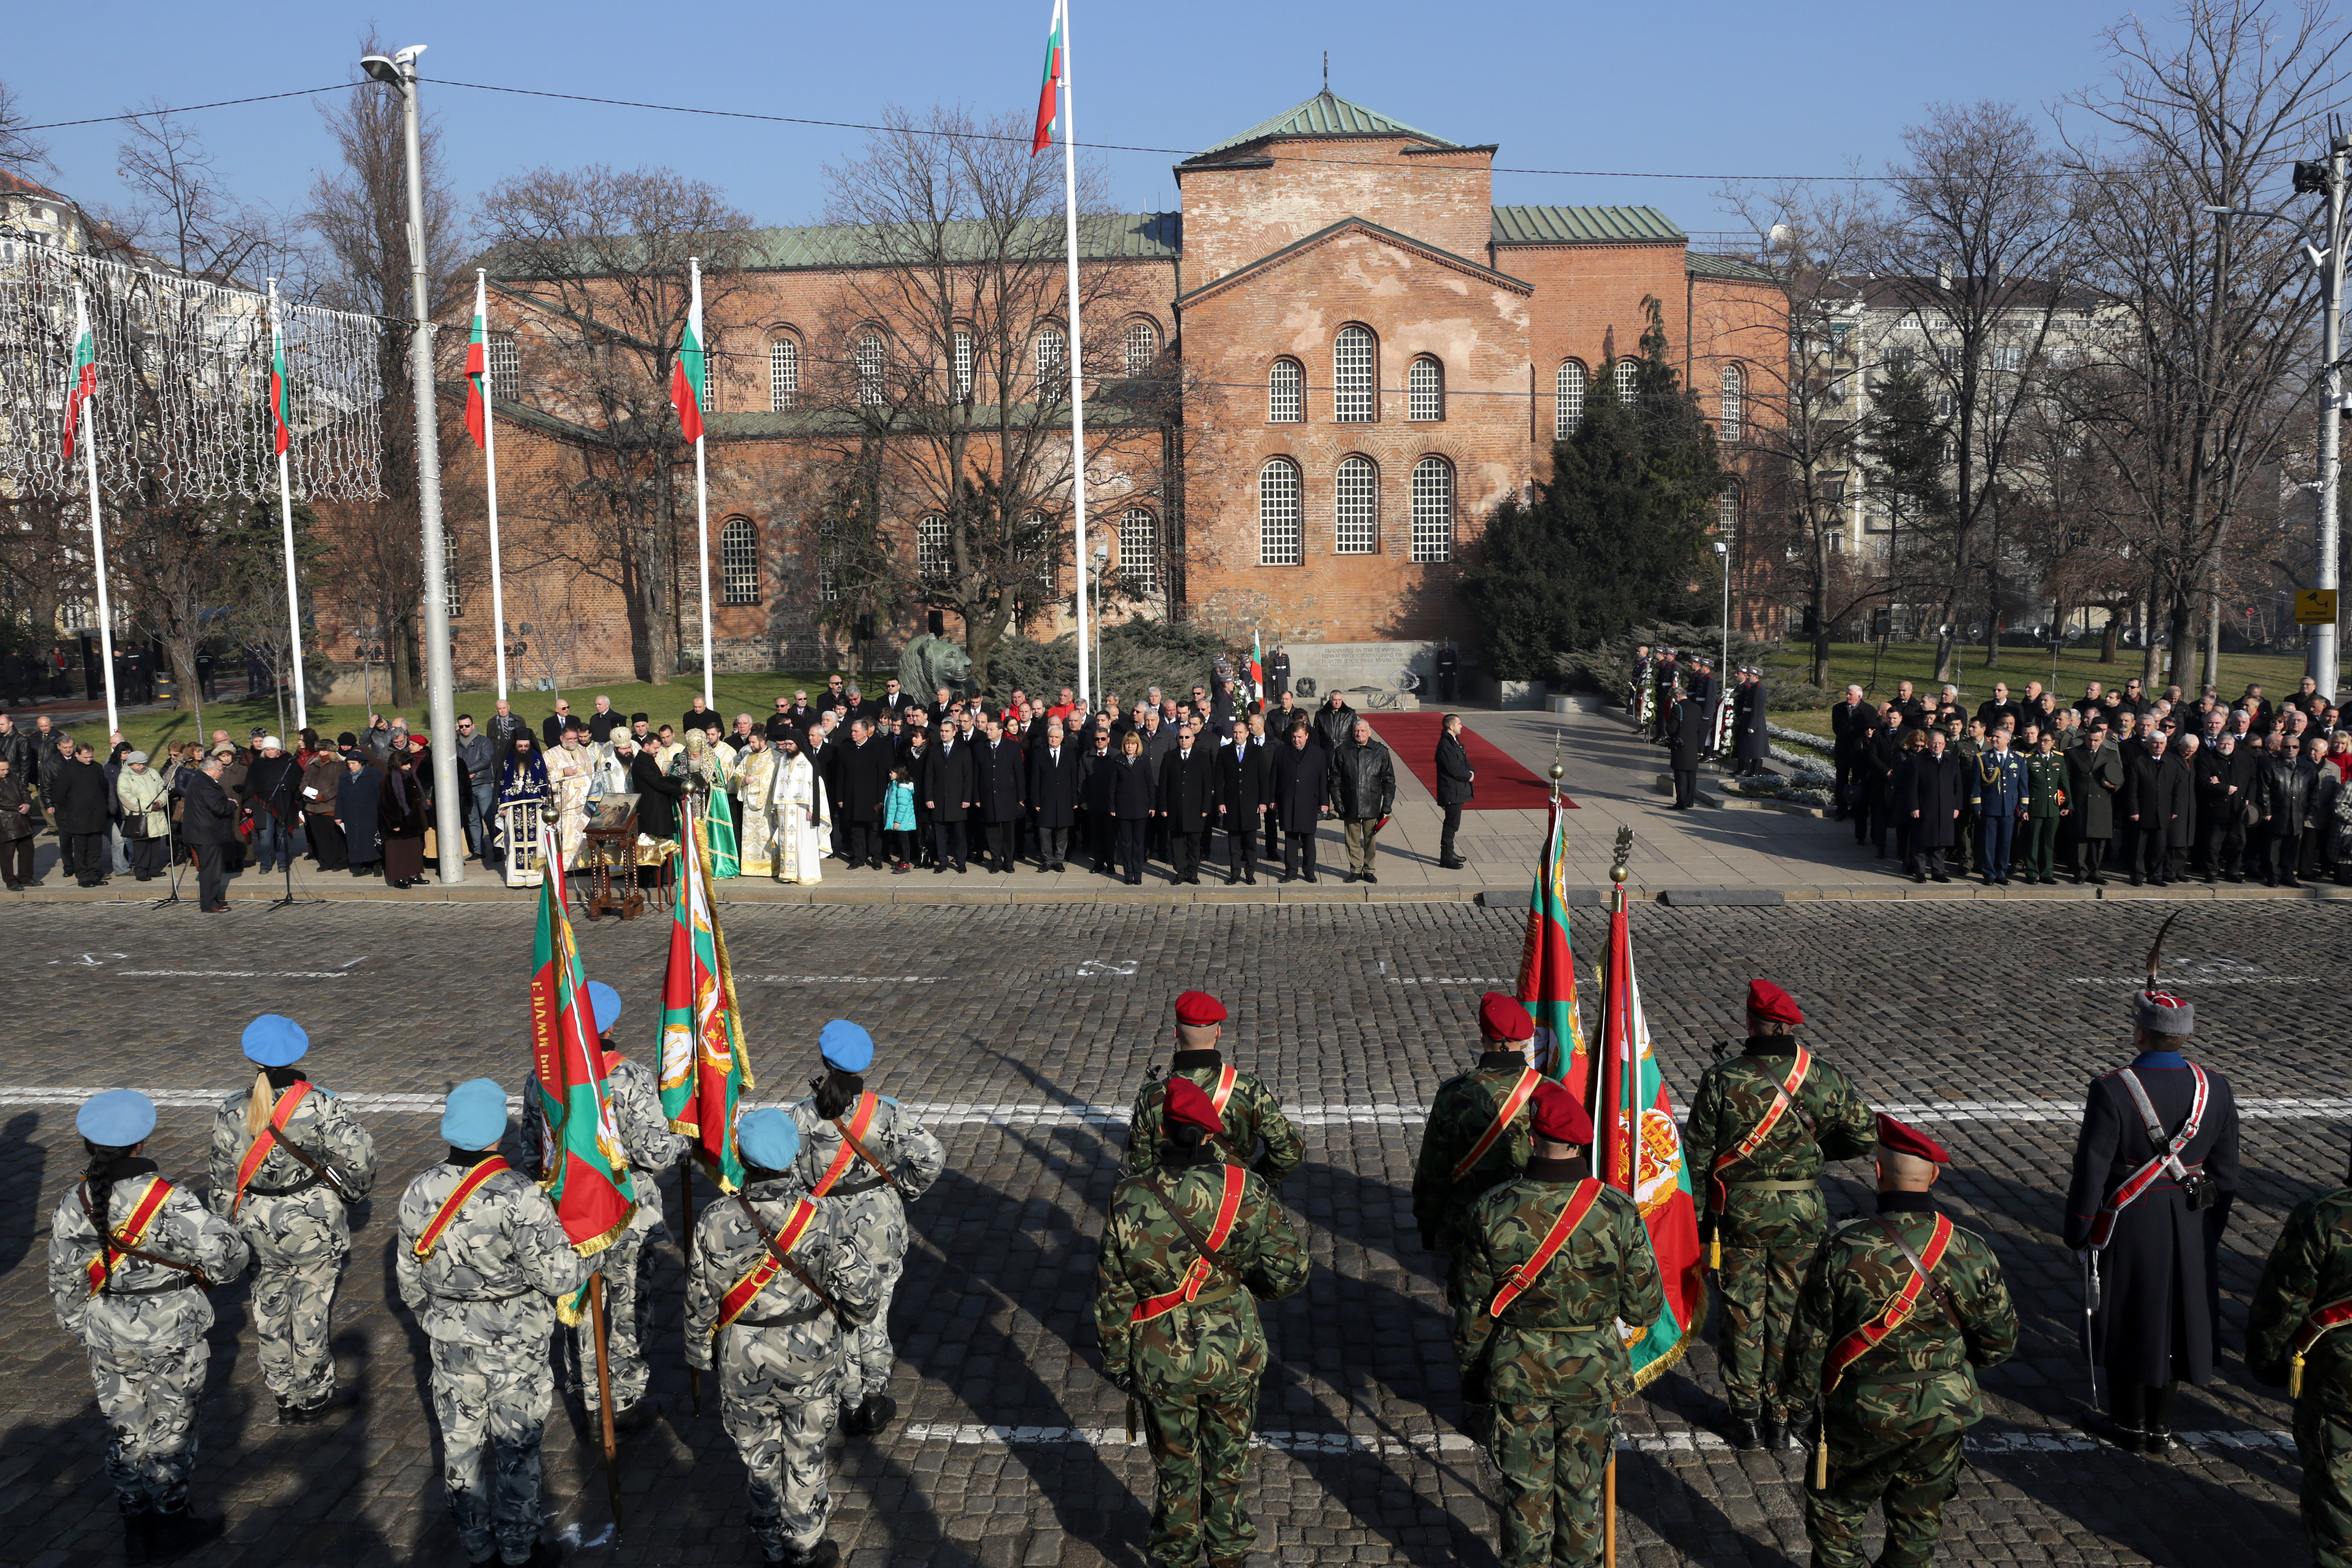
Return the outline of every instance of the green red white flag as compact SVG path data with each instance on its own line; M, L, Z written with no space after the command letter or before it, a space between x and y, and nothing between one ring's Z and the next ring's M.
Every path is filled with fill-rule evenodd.
M689 312L673 367L670 395L686 440L699 442L703 438L707 380L703 315L698 265L692 267Z
M702 829L690 812L682 812L677 894L660 1021L659 1086L663 1108L672 1131L692 1139L695 1152L724 1192L737 1192L744 1177L736 1128L740 1101L753 1087L726 947L709 890L711 873L702 843Z
M271 310L272 353L269 374L269 395L273 436L273 453L282 456L289 452L291 441L290 409L283 341L282 323L273 304Z
M466 425L474 443L478 449L487 446L490 392L487 362L486 280L478 270L476 304L465 364L467 389Z
M1052 18L1037 109L1032 155L1049 147L1057 112L1057 95L1064 73L1063 47L1065 22L1065 0L1056 0Z
M1529 1048L1532 1066L1579 1091L1582 1084L1571 1075L1581 1068L1585 1050L1577 1000L1577 983L1567 912L1562 814L1559 801L1555 798L1529 902L1529 915L1516 995L1532 1016L1537 1029Z
M77 433L83 406L94 394L96 383L94 342L83 293L78 285L76 291L76 322L63 429L63 458L69 463L75 451Z
M1253 648L1248 667L1248 672L1255 700L1264 700L1264 666L1262 643L1258 631L1254 627L1253 637Z

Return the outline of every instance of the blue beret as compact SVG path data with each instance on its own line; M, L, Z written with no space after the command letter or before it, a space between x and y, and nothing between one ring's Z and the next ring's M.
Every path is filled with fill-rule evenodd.
M448 1092L441 1125L442 1137L453 1149L478 1151L492 1148L503 1138L508 1123L507 1095L502 1086L496 1080L485 1078L460 1084Z
M801 1140L797 1126L786 1111L774 1108L761 1108L742 1116L738 1126L738 1147L745 1162L767 1170L782 1172L790 1169L799 1152Z
M289 1018L275 1014L262 1014L247 1026L241 1037L245 1056L264 1068L284 1068L299 1060L306 1054L310 1042L306 1032Z
M602 982L588 982L586 989L593 1012L595 1027L600 1036L609 1031L623 1014L623 1001L615 989Z
M874 1054L872 1037L863 1027L847 1019L835 1019L824 1025L820 1037L821 1058L827 1066L836 1070L850 1073L862 1073L871 1065Z
M84 1101L78 1113L76 1126L81 1136L95 1145L116 1148L129 1147L144 1140L156 1126L157 1115L153 1102L137 1090L122 1089L101 1092Z

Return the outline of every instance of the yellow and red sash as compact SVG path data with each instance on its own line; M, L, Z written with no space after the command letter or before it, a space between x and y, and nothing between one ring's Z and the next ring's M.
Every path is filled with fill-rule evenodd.
M1759 1149L1792 1103L1810 1069L1811 1054L1801 1045L1796 1047L1793 1066L1759 1122L1736 1148L1717 1157L1710 1171L1710 1212L1723 1214L1727 1199L1727 1188L1721 1173L1729 1167L1748 1158Z
M233 1217L240 1206L247 1187L265 1162L271 1150L284 1134L292 1112L310 1092L313 1086L308 1080L298 1080L280 1098L271 1113L267 1125L255 1137L236 1173L231 1212Z
M1847 1369L1857 1360L1882 1342L1912 1316L1928 1284L1927 1276L1945 1254L1956 1231L1950 1218L1937 1214L1930 1238L1918 1256L1922 1267L1912 1269L1910 1277L1879 1316L1864 1323L1831 1350L1825 1364L1822 1389L1825 1394L1834 1389Z
M471 1168L444 1201L432 1219L420 1233L413 1247L414 1255L420 1260L429 1258L443 1234L467 1202L493 1177L510 1169L501 1156L493 1155Z
M100 1292L108 1282L122 1249L139 1247L173 1191L172 1185L160 1177L153 1177L119 1231L101 1232L100 1252L86 1267L89 1293L92 1297Z
M2308 1353L2325 1335L2352 1321L2352 1297L2321 1307L2308 1317L2299 1328L2292 1347L2288 1376L2288 1392L2291 1399L2299 1398L2304 1367Z
M1455 1182L1462 1181L1506 1133L1510 1123L1527 1104L1541 1079L1541 1075L1530 1067L1523 1069L1518 1079L1501 1104L1492 1124L1465 1155L1454 1165L1452 1175Z
M1603 1184L1599 1179L1588 1178L1581 1181L1530 1258L1509 1270L1488 1309L1488 1317L1497 1319L1521 1294L1529 1289L1593 1207Z
M1234 1066L1228 1064L1222 1067L1216 1084L1210 1095L1213 1105L1222 1119L1237 1081L1238 1074Z
M1145 1322L1195 1300L1214 1269L1208 1258L1196 1256L1187 1267L1181 1284L1172 1291L1145 1300L1132 1310L1130 1321ZM1248 1175L1241 1166L1223 1165L1223 1186L1217 1215L1207 1239L1210 1251L1221 1251L1236 1222ZM1229 1076L1234 1069L1224 1069Z
M784 1268L783 1258L791 1253L818 1210L810 1199L800 1199L772 1246L763 1246L759 1261L723 1295L712 1334L731 1325Z
M848 1129L849 1136L843 1138L840 1148L824 1175L813 1189L812 1196L824 1197L847 1171L856 1155L850 1138L863 1142L878 1110L878 1095L869 1090L861 1093Z

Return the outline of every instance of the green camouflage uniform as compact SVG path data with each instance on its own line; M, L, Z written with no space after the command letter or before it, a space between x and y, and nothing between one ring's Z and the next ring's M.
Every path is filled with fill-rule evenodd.
M2266 1264L2248 1320L2247 1361L2257 1378L2275 1387L2286 1384L2293 1344L2304 1321L2317 1310L2352 1297L2352 1187L2309 1199L2292 1212ZM2308 1351L2294 1409L2294 1433L2303 1465L2302 1515L2316 1568L2352 1568L2352 1325L2328 1331Z
M1095 1314L1107 1372L1117 1382L1128 1382L1142 1407L1146 1437L1157 1467L1157 1494L1146 1550L1161 1568L1191 1568L1204 1551L1213 1568L1242 1563L1257 1534L1243 1503L1242 1487L1267 1348L1255 1301L1277 1300L1302 1289L1310 1265L1267 1183L1249 1174L1235 1221L1218 1255L1232 1270L1213 1269L1194 1299L1139 1323L1131 1321L1139 1302L1177 1290L1199 1252L1170 1213L1170 1198L1203 1238L1213 1234L1227 1168L1205 1150L1194 1154L1162 1149L1149 1176L1128 1176L1114 1190L1100 1247Z
M215 1112L210 1160L208 1205L236 1226L253 1250L257 1269L250 1292L260 1371L280 1409L314 1406L332 1396L336 1382L331 1342L334 1291L351 1245L345 1201L280 1143L271 1147L237 1203L235 1179L250 1145L246 1134L247 1092L227 1096ZM372 1137L336 1097L315 1086L288 1118L285 1136L318 1163L336 1168L357 1200L369 1194L377 1173L377 1155Z
M686 1299L686 1353L689 1368L719 1371L722 1421L749 1473L749 1523L770 1562L811 1551L823 1541L831 1509L824 1447L838 1412L855 1401L859 1370L852 1359L853 1340L830 1311L788 1270L780 1270L714 1345L715 1328L725 1294L757 1264L767 1244L735 1198L728 1195L707 1204L697 1221ZM818 1202L817 1212L789 1255L834 1298L852 1322L863 1325L880 1315L887 1288L881 1270L857 1244L854 1211L842 1204ZM771 1234L781 1232L808 1185L796 1175L752 1184L744 1192Z
M208 1357L205 1335L215 1319L207 1296L186 1274L137 1258L120 1255L102 1292L91 1296L86 1268L99 1256L99 1235L82 1208L82 1184L78 1182L52 1214L47 1279L58 1321L87 1347L98 1405L111 1431L106 1469L126 1513L183 1510L197 1457L196 1403L205 1381ZM184 1190L175 1187L138 1244L142 1251L200 1268L213 1286L229 1282L244 1270L251 1256L247 1241ZM156 1177L153 1162L137 1157L119 1162L108 1207L109 1226L118 1232Z
M1779 1415L1780 1372L1801 1283L1823 1236L1827 1215L1819 1185L1826 1159L1849 1159L1870 1152L1876 1141L1875 1121L1867 1105L1839 1069L1817 1056L1793 1099L1803 1118L1787 1110L1754 1153L1722 1173L1728 1190L1716 1226L1723 1258L1715 1283L1720 1308L1720 1363L1727 1403L1736 1415ZM1707 1068L1692 1100L1684 1143L1704 1214L1711 1204L1713 1163L1737 1147L1763 1121L1793 1066L1794 1037L1752 1037L1740 1054Z
M906 1203L919 1198L944 1169L944 1151L937 1137L888 1097L881 1095L873 1121L860 1141L893 1173L898 1190L856 1154L822 1203L843 1209L844 1231L881 1280L875 1311L862 1322L846 1351L852 1376L841 1393L845 1409L856 1405L866 1397L886 1395L895 1364L895 1349L888 1332L888 1313L909 1241ZM796 1170L805 1190L813 1189L844 1145L840 1131L832 1121L818 1115L813 1100L803 1100L790 1110L802 1141Z
M1223 1112L1224 1133L1213 1141L1223 1158L1250 1169L1272 1185L1277 1185L1304 1161L1304 1142L1285 1116L1274 1093L1251 1074L1239 1073ZM1132 1104L1125 1170L1129 1175L1147 1174L1160 1165L1165 1152L1164 1104L1165 1079L1155 1072L1139 1090ZM1216 1051L1178 1052L1171 1076L1185 1077L1213 1098L1223 1062ZM1261 1139L1265 1146L1263 1155L1255 1154Z
M528 1560L539 1534L542 1436L553 1394L550 1350L558 1300L576 1290L589 1277L590 1266L572 1250L551 1200L530 1177L511 1169L492 1176L457 1213L427 1258L416 1258L415 1242L477 1160L453 1152L452 1160L429 1168L412 1182L400 1201L395 1268L399 1295L429 1336L435 1411L443 1441L445 1487L460 1537L472 1562L487 1563L493 1550L509 1564Z
M2026 819L2021 826L2020 845L2026 877L2054 880L2055 851L2063 807L2060 798L2067 779L2067 762L2054 751L2047 757L2033 753L2026 760Z
M1872 1504L1883 1506L1886 1531L1878 1568L1922 1568L1932 1561L1943 1509L1957 1483L1965 1434L1983 1415L1974 1368L1996 1365L2014 1352L2019 1322L1990 1244L1959 1227L1931 1273L1949 1296L1966 1333L1955 1333L1931 1293L1923 1291L1907 1319L1845 1371L1833 1391L1820 1393L1829 1352L1862 1325L1878 1319L1916 1272L1903 1252L1867 1217L1847 1221L1834 1232L1805 1280L1782 1373L1785 1396L1793 1409L1819 1397L1830 1458L1827 1489L1813 1489L1810 1457L1804 1506L1814 1568L1864 1568L1861 1532ZM1925 1255L1936 1212L1925 1194L1883 1194L1880 1210L1914 1252Z
M1469 1172L1456 1179L1454 1169L1483 1138L1528 1064L1524 1052L1490 1048L1482 1054L1478 1066L1443 1083L1431 1105L1412 1184L1412 1210L1423 1247L1443 1256L1448 1263L1447 1286L1449 1304L1459 1307L1455 1295L1463 1227L1470 1210L1486 1192L1522 1172L1531 1152L1531 1112L1526 1105Z
M1461 1302L1455 1310L1454 1338L1466 1398L1495 1405L1486 1451L1501 1481L1501 1559L1507 1568L1598 1563L1601 1555L1601 1489L1614 1430L1613 1405L1634 1394L1631 1360L1616 1324L1654 1322L1665 1309L1662 1281L1637 1205L1622 1193L1605 1187L1556 1256L1498 1319L1489 1314L1495 1297L1512 1269L1529 1262L1590 1170L1586 1160L1532 1160L1524 1173L1488 1191L1466 1215L1462 1243Z

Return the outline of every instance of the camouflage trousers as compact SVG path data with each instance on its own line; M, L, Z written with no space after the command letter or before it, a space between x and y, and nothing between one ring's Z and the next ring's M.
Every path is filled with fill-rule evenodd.
M650 1230L631 1229L591 1261L604 1279L604 1307L606 1327L607 1370L616 1410L625 1410L646 1396L651 1376L645 1350L650 1326L652 1302L646 1277L651 1264ZM575 1331L580 1378L585 1407L593 1411L601 1408L595 1371L594 1315L583 1309Z
M89 1352L97 1404L112 1432L105 1467L123 1506L135 1510L154 1507L177 1510L184 1503L197 1457L196 1405L206 1374L208 1345L200 1340L185 1347L139 1352Z
M877 1309L871 1320L854 1330L845 1349L845 1371L841 1397L845 1407L866 1396L887 1394L897 1358L889 1332L888 1320L895 1289L903 1274L906 1233L900 1229L896 1251L872 1250L868 1255L881 1279Z
M832 1508L825 1446L842 1401L778 1373L805 1363L794 1354L788 1328L723 1330L719 1363L722 1425L746 1467L749 1498L747 1522L767 1557L782 1558L787 1547L798 1552L811 1551L824 1540Z
M1956 1488L1963 1456L1963 1433L1957 1431L1923 1438L1877 1435L1851 1418L1829 1418L1829 1487L1820 1491L1810 1487L1811 1458L1807 1456L1808 1484L1803 1492L1804 1522L1812 1548L1812 1568L1865 1568L1870 1561L1860 1545L1867 1515L1874 1502L1882 1506L1885 1519L1885 1541L1876 1562L1880 1568L1923 1568L1933 1561L1944 1506Z
M553 1374L544 1339L534 1347L523 1337L488 1342L431 1338L433 1400L443 1447L445 1489L463 1543L473 1563L485 1563L494 1549L508 1563L520 1563L530 1556L539 1533L541 1488L541 1440L553 1399Z
M1257 1535L1243 1500L1243 1486L1259 1393L1255 1375L1233 1388L1144 1389L1139 1393L1145 1437L1156 1467L1156 1499L1147 1540L1147 1555L1162 1568L1192 1568L1203 1553L1211 1565L1241 1564Z
M1612 1411L1606 1405L1553 1404L1528 1405L1497 1405L1485 1449L1500 1479L1500 1557L1505 1568L1545 1568L1549 1564L1585 1565L1601 1562L1602 1554L1602 1485L1613 1429Z
M2295 1409L2294 1434L2303 1468L2301 1510L2315 1568L2352 1568L2352 1426L2306 1405Z
M336 1379L331 1345L333 1299L343 1258L340 1253L281 1262L257 1248L257 1265L251 1289L251 1310L257 1330L257 1359L266 1386L281 1404L310 1406L333 1394Z
M1798 1241L1724 1243L1721 1266L1713 1278L1720 1307L1719 1364L1728 1406L1735 1412L1752 1415L1764 1408L1781 1409L1779 1393L1783 1358L1803 1279L1820 1244L1818 1231Z

